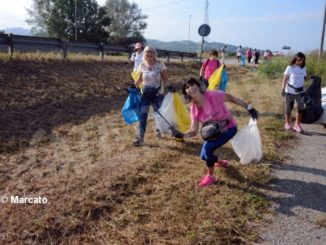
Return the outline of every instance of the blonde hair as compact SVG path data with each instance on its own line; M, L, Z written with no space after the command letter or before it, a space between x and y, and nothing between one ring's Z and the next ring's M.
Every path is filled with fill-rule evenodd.
M157 59L157 53L154 47L150 46L146 46L144 50L144 54L146 52L153 52L154 54L154 58ZM145 60L145 54L143 57L143 60Z

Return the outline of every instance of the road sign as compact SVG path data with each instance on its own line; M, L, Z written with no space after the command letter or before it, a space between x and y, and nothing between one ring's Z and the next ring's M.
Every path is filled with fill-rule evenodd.
M290 50L292 48L289 46L283 46L282 49L285 50Z
M209 25L207 24L203 24L199 27L198 31L199 35L203 37L205 37L209 35L211 31L211 29Z

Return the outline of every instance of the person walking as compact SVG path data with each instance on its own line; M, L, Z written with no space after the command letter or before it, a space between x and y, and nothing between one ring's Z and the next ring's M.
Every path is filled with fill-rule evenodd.
M221 50L221 60L222 64L224 64L226 51L227 46L225 44L224 46Z
M285 98L285 120L284 129L289 130L293 129L296 132L300 133L303 131L300 124L301 122L304 105L301 99L304 94L304 82L307 77L306 65L305 67L306 57L301 51L294 56L289 66L287 66L284 75L282 82L282 94ZM294 106L295 101L297 105L297 111L294 124L292 127L291 120L291 113Z
M144 142L144 138L147 124L147 120L150 106L151 104L154 110L158 110L163 102L163 95L161 91L161 79L170 92L175 92L175 90L168 80L167 71L165 64L161 61L157 59L157 53L155 49L151 46L147 46L144 50L144 55L142 63L139 65L140 75L138 80L134 84L137 88L142 82L143 84L140 106L140 118L137 135L135 140L133 143L134 146L142 146Z
M246 53L248 64L252 63L251 62L252 56L252 52L251 48L249 48Z
M135 44L135 49L134 47L135 52L132 54L130 60L134 62L134 67L133 69L134 71L137 70L137 69L143 60L143 52L142 48L143 48L141 43L139 42Z
M209 79L215 71L217 69L222 65L218 59L218 54L217 50L213 49L212 49L210 53L210 55L209 59L206 59L203 63L200 70L200 82L201 80L204 84L205 88L207 88L209 84L208 81Z
M191 78L183 84L182 92L186 103L191 103L190 113L191 119L191 125L189 130L183 134L176 130L172 131L172 134L176 137L188 138L196 136L199 130L199 122L204 123L203 125L213 122L219 125L219 134L214 134L212 140L205 137L200 154L201 159L206 163L207 169L207 173L198 184L203 187L213 184L216 180L214 176L214 167L227 167L230 161L224 160L219 160L218 157L213 154L215 150L219 148L229 141L237 132L237 122L225 104L226 102L230 102L247 110L254 120L258 119L258 112L253 108L251 104L245 102L239 98L225 92L216 90L208 91L203 91L198 80ZM203 137L203 126L201 130Z
M256 49L254 51L254 63L257 64L259 63L260 53L260 51Z
M241 59L241 58L243 54L242 46L240 44L236 51L237 61L238 59L238 65L240 63Z

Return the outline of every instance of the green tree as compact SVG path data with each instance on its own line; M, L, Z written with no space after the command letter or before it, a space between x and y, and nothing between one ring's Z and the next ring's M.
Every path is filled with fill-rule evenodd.
M126 44L133 43L139 41L144 41L143 32L148 24L144 21L148 16L141 14L141 9L139 9L137 4L131 3L127 0L107 0L105 6L104 6L108 14L111 18L111 24L105 29L108 31L109 35L108 41L113 43Z
M31 30L34 35L44 36L48 36L47 31L47 21L50 15L51 9L52 4L53 6L53 0L34 0L32 5L30 9L27 9L27 12L30 18L29 17L26 21L27 23L33 26Z
M104 8L99 6L95 0L35 0L32 9L28 10L31 18L27 20L27 22L36 26L34 30L46 32L49 37L63 38L70 40L75 40L75 29L77 25L77 40L82 41L106 41L108 34L103 27L110 25L110 20Z

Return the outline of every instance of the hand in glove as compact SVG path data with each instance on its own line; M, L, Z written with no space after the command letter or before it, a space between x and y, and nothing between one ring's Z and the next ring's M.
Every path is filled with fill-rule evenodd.
M248 104L247 106L247 110L252 118L252 119L257 120L258 118L258 112L257 110L253 108L251 104Z
M173 137L178 138L183 138L184 136L185 135L178 130L174 128L169 128L171 129L171 133Z
M167 87L167 89L168 91L173 93L176 92L176 89L171 85Z

